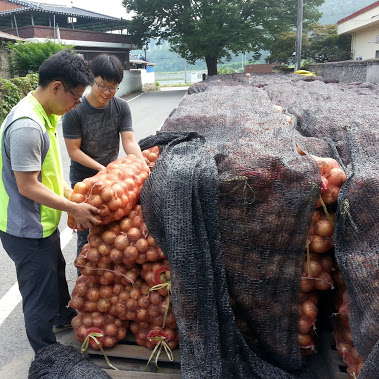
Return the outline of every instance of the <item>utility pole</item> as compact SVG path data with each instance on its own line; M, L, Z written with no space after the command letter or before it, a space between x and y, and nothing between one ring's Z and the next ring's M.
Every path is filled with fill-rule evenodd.
M302 39L302 35L303 15L303 0L298 0L298 6L297 23L296 44L296 52L295 71L300 69L301 67L301 55Z

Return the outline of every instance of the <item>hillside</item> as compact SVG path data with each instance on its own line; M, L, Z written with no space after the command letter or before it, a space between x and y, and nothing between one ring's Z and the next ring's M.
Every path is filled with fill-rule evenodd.
M326 24L335 24L339 20L375 2L374 0L325 0L324 4L319 8L324 13L319 23Z

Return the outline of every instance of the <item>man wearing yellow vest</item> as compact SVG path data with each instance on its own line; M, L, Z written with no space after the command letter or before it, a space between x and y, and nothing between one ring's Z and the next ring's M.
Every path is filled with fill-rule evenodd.
M88 63L76 54L64 49L49 58L39 67L39 80L37 89L30 93L15 106L4 121L0 130L0 238L4 248L15 264L19 286L23 301L23 309L27 336L34 351L57 342L52 325L57 324L69 323L75 314L74 310L66 306L70 298L65 273L66 264L61 250L58 226L62 211L70 212L75 218L79 229L85 229L100 222L93 216L100 211L87 203L78 204L70 201L64 197L65 188L56 131L60 116L79 105L84 89L94 81Z

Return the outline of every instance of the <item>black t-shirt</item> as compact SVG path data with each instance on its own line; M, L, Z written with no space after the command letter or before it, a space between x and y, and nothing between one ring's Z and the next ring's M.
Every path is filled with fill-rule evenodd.
M81 139L81 150L96 161L105 166L119 157L120 133L124 131L133 131L130 108L126 101L117 97L113 97L104 108L93 108L84 96L83 102L74 109L65 114L62 121L63 133L64 138L71 139ZM77 162L71 160L70 173L70 180L73 184L86 178L95 175L97 171L84 166Z

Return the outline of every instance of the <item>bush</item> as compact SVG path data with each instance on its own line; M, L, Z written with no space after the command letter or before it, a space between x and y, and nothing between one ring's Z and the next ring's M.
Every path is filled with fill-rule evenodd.
M0 78L0 102L2 105L0 112L0 124L1 124L12 108L24 97L31 91L35 89L38 85L38 74L29 74L25 77L15 78L8 80Z
M17 43L7 42L7 48L10 52L8 60L9 62L9 72L12 77L19 76L25 76L31 73L37 73L40 66L45 60L59 51L66 49L72 49L72 46L57 44L52 41L48 41L43 43L28 42L22 43Z

